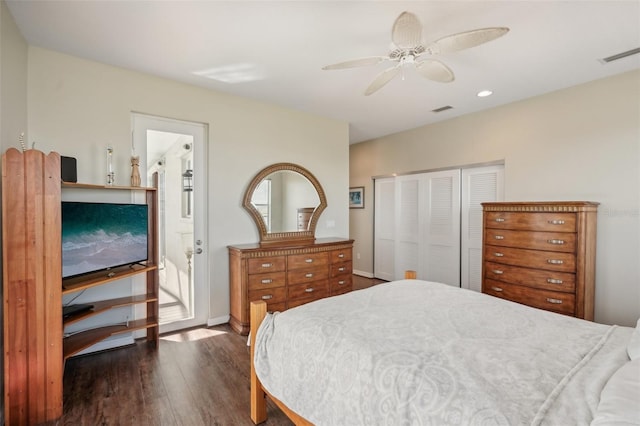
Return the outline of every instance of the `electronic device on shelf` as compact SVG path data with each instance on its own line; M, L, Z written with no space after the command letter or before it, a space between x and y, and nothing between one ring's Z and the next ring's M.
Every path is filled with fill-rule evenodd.
M72 202L62 201L62 272L63 278L67 278L103 270L107 271L111 268L146 261L148 257L148 229L149 219L148 206L143 204L94 203L90 202Z

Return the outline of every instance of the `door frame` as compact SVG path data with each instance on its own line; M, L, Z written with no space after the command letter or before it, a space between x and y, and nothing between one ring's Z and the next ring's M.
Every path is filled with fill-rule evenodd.
M141 174L144 186L146 178L147 162L146 153L147 149L146 130L153 130L193 136L193 179L194 197L193 201L194 237L194 254L192 260L194 267L194 317L160 325L160 332L165 333L207 324L209 316L210 304L210 290L209 285L211 273L208 258L208 206L206 200L208 177L207 159L208 155L208 125L204 123L174 119L136 112L131 112L132 147L138 147L135 154L140 156L140 168L146 172ZM136 309L136 318L144 316L144 312L140 313ZM195 245L196 240L202 241L202 245ZM196 254L198 248L202 248L202 253Z

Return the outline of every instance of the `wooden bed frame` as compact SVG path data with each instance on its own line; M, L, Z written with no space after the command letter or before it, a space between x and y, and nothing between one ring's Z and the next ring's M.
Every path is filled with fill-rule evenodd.
M251 372L250 370L251 388L251 419L256 425L267 420L267 408L266 397L268 396L287 416L295 425L302 426L311 426L313 424L290 409L287 406L264 390L255 372L254 361L254 351L257 332L259 327L266 315L267 311L267 305L265 301L254 301L250 303L250 343L251 347L250 356Z

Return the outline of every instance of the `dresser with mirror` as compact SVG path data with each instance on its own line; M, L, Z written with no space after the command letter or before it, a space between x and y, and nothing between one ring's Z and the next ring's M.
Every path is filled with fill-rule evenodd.
M254 220L260 236L260 242L229 246L230 288L230 325L237 332L244 335L249 333L249 302L257 300L265 300L269 311L281 311L322 298L349 292L352 288L352 254L353 240L341 238L315 238L315 232L319 217L327 205L326 196L320 183L310 171L298 165L290 163L277 163L263 169L250 182L243 199L243 206ZM304 226L300 226L300 213L304 213Z

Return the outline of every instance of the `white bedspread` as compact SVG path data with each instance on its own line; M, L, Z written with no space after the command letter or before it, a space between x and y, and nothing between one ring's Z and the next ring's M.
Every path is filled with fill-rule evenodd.
M411 280L389 283L308 304L279 314L268 315L257 334L255 361L256 372L265 389L297 413L317 425L570 425L588 425L596 409L601 389L609 378L627 359L625 348L633 329L597 324L535 309L478 293L431 282Z

